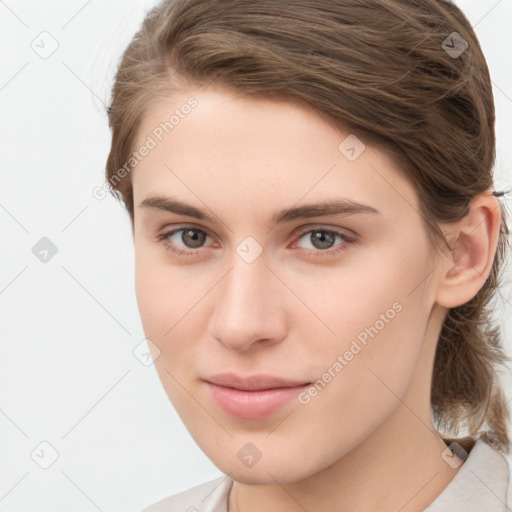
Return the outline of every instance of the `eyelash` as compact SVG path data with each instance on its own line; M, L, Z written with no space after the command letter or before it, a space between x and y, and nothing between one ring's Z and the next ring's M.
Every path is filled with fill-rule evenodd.
M312 232L325 232L334 234L336 238L341 239L344 243L338 245L335 249L323 250L317 249L319 250L304 249L307 253L308 256L321 257L335 256L347 250L347 244L354 244L356 239L334 229L329 229L321 227L315 227L293 234L297 241L305 235ZM176 248L173 244L169 243L168 238L178 232L187 230L187 229L201 232L209 236L204 230L191 226L183 226L164 233L157 236L158 241L163 242L165 250L181 256L196 256L200 251L199 249L193 250L187 250Z

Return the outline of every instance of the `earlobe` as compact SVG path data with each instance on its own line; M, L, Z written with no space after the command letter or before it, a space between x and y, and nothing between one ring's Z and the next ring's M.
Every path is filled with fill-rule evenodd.
M499 201L488 191L475 197L472 202L468 214L460 221L450 226L451 239L456 241L452 243L450 256L443 256L441 263L442 267L437 294L437 303L443 307L450 308L462 305L472 299L483 286L491 271L499 237L502 213Z

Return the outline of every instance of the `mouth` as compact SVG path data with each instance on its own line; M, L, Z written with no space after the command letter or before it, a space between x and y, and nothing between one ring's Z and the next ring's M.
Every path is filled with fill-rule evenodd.
M222 374L203 379L210 396L214 403L229 415L242 419L253 420L265 418L280 409L286 404L309 386L311 382L284 379L267 375L261 375L242 377L232 374Z

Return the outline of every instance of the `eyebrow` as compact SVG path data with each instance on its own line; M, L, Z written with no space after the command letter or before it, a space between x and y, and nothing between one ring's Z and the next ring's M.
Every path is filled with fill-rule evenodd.
M324 202L307 204L302 206L283 209L275 212L272 216L272 225L288 222L295 220L328 215L349 215L359 213L367 213L380 214L379 210L375 209L374 207L344 198L335 198ZM140 203L139 207L161 210L215 223L216 217L203 210L186 203L170 197L157 196L153 195L146 198Z

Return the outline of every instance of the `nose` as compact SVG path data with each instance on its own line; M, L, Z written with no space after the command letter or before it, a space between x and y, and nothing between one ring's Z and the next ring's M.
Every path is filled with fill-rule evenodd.
M235 254L232 267L222 279L213 298L216 304L210 325L210 337L215 339L229 349L244 352L250 350L253 346L272 345L278 343L285 338L287 327L285 286L267 265L265 258L261 256L250 264Z

